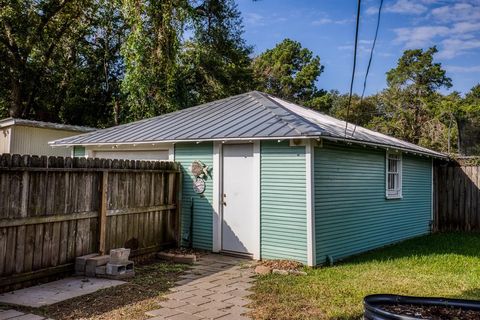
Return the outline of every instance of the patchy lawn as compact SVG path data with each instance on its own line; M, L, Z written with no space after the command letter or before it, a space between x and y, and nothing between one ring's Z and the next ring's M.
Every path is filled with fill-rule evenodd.
M104 289L91 294L75 298L49 306L36 309L32 309L22 308L22 311L27 311L55 319L145 319L149 318L143 313L154 309L158 309L158 302L162 301L162 296L169 288L173 286L181 272L187 268L187 266L164 262L154 261L150 263L137 266L135 266L136 276L126 284L115 287Z
M259 277L254 290L253 316L258 319L361 319L363 310L362 300L365 295L377 293L385 293L426 296L436 296L472 299L480 299L480 234L470 234L450 233L432 235L414 239L354 257L335 266L312 269L306 269L308 276L293 276L271 275Z

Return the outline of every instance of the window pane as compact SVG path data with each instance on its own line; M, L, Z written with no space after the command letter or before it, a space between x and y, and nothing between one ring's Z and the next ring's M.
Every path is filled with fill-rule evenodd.
M396 180L395 178L396 174L388 174L388 189L391 190L395 190L395 180Z
M398 160L394 159L389 159L388 162L388 172L398 172Z

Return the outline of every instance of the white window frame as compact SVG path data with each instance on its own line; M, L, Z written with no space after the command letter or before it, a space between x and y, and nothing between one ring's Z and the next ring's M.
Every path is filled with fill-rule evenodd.
M385 167L385 183L386 199L400 199L404 196L402 194L403 180L402 176L403 170L402 171L403 164L402 153L396 152L387 151L385 159L386 166ZM397 169L398 179L398 184L395 189L389 189L388 178L390 173L394 173L389 171L389 162L390 156L398 157Z

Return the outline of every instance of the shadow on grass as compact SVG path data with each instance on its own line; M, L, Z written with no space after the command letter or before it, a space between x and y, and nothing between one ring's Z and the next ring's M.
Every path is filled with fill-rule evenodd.
M415 238L387 246L383 248L377 249L341 260L337 263L342 265L351 264L359 264L371 262L380 262L412 257L423 257L437 255L445 255L450 254L480 258L480 233L458 233L439 233Z

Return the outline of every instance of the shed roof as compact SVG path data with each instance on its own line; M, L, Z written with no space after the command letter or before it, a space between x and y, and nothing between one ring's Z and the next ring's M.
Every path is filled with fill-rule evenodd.
M26 126L60 130L68 131L87 132L91 132L99 129L89 127L81 126L70 125L55 123L39 121L30 120L17 118L13 118L9 117L11 118L0 119L0 128L3 128L16 125Z
M346 122L307 108L286 101L268 94L257 91L253 91L171 113L93 132L57 140L49 143L54 146L128 144L157 143L167 142L249 140L309 138L313 137L379 146L386 148L390 147L432 156L445 158L444 154L358 126L354 132L354 124L348 123L346 137L345 132Z

